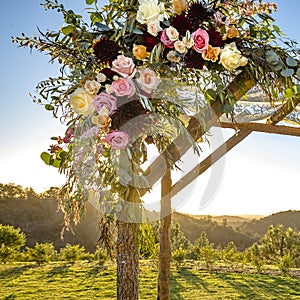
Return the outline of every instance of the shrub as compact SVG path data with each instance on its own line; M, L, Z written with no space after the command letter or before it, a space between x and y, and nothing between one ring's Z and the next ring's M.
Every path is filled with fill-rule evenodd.
M14 255L20 251L21 247L25 245L26 239L26 238L25 234L21 232L19 228L14 228L13 226L5 225L0 224L0 260L5 263L13 257L13 255Z
M53 258L55 254L55 252L54 247L52 243L40 243L42 244L36 243L34 248L30 248L28 247L26 248L27 252L27 256L29 261L33 261L40 265L43 263L47 263L51 261Z
M76 245L66 244L66 246L60 250L60 255L61 259L65 260L71 263L75 263L78 260L84 255L85 251L85 250L84 246Z

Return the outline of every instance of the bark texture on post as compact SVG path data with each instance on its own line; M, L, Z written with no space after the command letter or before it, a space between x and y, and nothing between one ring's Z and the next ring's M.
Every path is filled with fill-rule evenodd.
M130 187L128 192L124 198L121 211L118 215L118 235L116 248L117 252L117 300L138 300L139 286L138 278L139 274L139 263L138 240L138 230L141 211L140 210L140 199L138 191L135 187Z
M172 184L171 177L171 172L170 168L167 168L166 172L161 182L161 213L160 238L159 263L158 278L158 300L170 300L170 274L171 252L170 238L171 218L171 188Z
M117 300L138 300L138 279L139 267L138 244L138 223L129 223L122 221L118 221L118 228L117 251Z

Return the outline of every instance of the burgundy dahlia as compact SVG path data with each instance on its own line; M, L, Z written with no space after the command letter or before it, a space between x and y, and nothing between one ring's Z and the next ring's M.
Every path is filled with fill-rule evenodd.
M116 59L119 54L120 48L118 44L116 42L105 39L101 39L101 40L96 41L93 46L94 53L97 59L98 59L102 62L106 63L110 63L114 60Z
M223 42L221 34L217 32L213 29L211 29L207 30L207 31L209 35L209 42L211 46L216 47L222 47L224 44L224 42Z
M203 69L204 65L204 60L201 55L201 54L194 52L192 54L186 55L185 60L186 67L188 68L201 69L199 70Z
M148 33L144 33L143 38L144 40L143 45L148 49L146 50L151 52L155 45L159 43L158 42L157 38Z
M192 31L193 27L191 22L190 22L188 18L186 18L182 13L181 15L177 15L172 21L170 24L172 26L175 28L176 28L180 35L186 36L185 35L187 30Z
M199 27L199 25L208 20L212 18L214 14L213 11L209 10L201 1L199 2L195 2L190 5L187 15L188 21L189 19L193 26L193 30L197 30Z

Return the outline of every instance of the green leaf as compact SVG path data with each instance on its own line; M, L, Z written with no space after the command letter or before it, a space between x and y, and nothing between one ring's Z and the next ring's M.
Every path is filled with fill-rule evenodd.
M289 56L286 58L286 62L288 66L292 67L296 67L298 63L293 57Z
M286 69L281 71L281 75L284 77L290 77L294 74L294 70L292 69Z
M296 74L297 77L300 81L300 68L298 68Z
M55 159L51 159L50 163L51 165L52 166L56 168L59 168L61 164L61 160Z
M88 5L92 5L96 0L86 0L86 4Z
M60 30L64 35L68 35L73 32L76 28L74 25L68 25L66 26L61 28Z
M208 102L213 101L215 100L217 96L216 92L212 89L208 89L205 93L205 97Z
M294 93L292 89L289 88L285 90L284 95L285 98L290 99L294 96Z
M46 152L42 152L40 156L41 158L45 163L45 164L50 165L51 165L51 156L50 154Z
M50 104L46 104L45 107L45 109L50 111L54 110L54 106L53 106Z

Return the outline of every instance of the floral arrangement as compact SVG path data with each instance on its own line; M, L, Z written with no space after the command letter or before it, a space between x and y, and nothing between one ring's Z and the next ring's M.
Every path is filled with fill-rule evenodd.
M33 99L67 124L66 136L51 138L56 141L41 157L48 164L56 167L67 175L67 183L63 189L66 195L61 205L66 213L66 224L70 222L71 215L77 222L85 200L96 195L110 204L112 213L123 208L118 204L120 198L126 199L131 185L138 188L148 186L141 178L144 171L141 166L147 159L147 144L154 144L160 153L180 134L184 134L190 140L185 121L191 112L201 112L201 103L196 96L188 104L179 96L178 89L191 89L208 104L220 98L225 112L231 113L234 103L233 97L225 87L241 72L246 70L270 100L283 96L291 101L299 91L298 81L300 77L298 54L292 41L286 43L287 48L278 47L278 40L282 34L270 14L278 9L276 5L261 1L239 0L226 1L218 0L109 0L109 3L99 8L96 0L86 0L90 24L80 15L66 9L56 1L45 0L44 9L56 9L63 14L65 24L56 32L50 31L31 38L24 36L14 39L21 46L28 46L47 53L62 66L61 76L40 82L37 87L40 96ZM190 141L198 152L199 147L196 141Z

